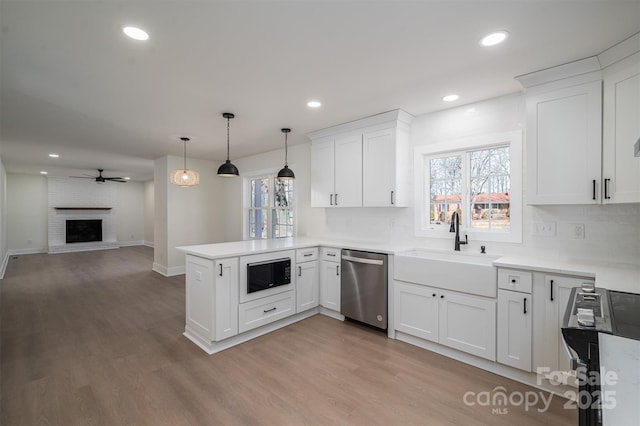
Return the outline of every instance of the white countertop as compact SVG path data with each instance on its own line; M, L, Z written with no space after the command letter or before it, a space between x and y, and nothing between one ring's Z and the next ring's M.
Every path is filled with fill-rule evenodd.
M594 278L596 279L596 286L613 290L640 294L640 264L633 265L621 264L573 261L564 261L526 256L503 256L494 261L494 266L509 268ZM391 254L395 254L417 248L413 245L346 240L329 240L305 237L262 240L252 240L212 244L177 247L181 252L209 259L227 258L272 251L298 249L317 246L333 247Z

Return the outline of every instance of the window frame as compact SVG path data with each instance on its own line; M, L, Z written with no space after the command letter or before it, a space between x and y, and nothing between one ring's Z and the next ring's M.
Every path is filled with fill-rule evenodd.
M263 238L249 237L250 230L249 223L249 212L252 210L250 197L251 193L251 181L258 179L265 178L269 178L269 205L267 209L267 240L283 239L287 237L272 238L273 232L273 211L278 209L275 205L275 180L277 177L278 170L274 169L265 169L242 174L243 184L243 220L242 228L244 240L266 240ZM292 198L292 205L291 210L293 214L293 224L292 237L297 236L297 190L295 182L294 184Z
M452 238L447 226L441 226L436 229L424 223L430 223L425 219L430 218L430 178L426 173L429 169L427 162L433 157L463 154L462 181L462 201L463 211L460 229L462 235L467 234L471 241L488 241L522 243L522 131L513 131L508 132L487 134L451 140L420 146L414 149L415 208L414 213L414 234L418 237L443 238ZM510 152L510 180L511 184L510 197L510 231L472 229L469 220L470 179L469 174L469 157L471 152L501 146L509 146Z

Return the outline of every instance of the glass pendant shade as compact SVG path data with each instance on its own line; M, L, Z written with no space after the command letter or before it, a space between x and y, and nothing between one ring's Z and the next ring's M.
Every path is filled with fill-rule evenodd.
M282 181L283 180L291 180L295 179L295 175L293 171L288 167L287 160L288 154L287 135L292 130L288 128L284 128L280 130L285 134L285 164L283 168L278 172L277 179Z
M182 187L191 187L199 184L199 176L198 172L193 170L187 169L186 164L186 142L190 140L189 138L184 137L180 138L183 142L184 146L184 166L182 169L178 169L171 171L170 176L170 183Z
M222 113L223 117L227 119L227 158L225 163L220 166L217 172L217 175L223 177L234 177L239 176L239 172L237 167L232 163L230 162L229 151L229 124L230 120L236 116L232 113Z

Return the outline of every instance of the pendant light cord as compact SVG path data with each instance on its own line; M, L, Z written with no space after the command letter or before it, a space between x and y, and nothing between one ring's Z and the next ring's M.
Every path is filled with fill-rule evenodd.
M288 133L285 133L285 166L288 166L288 150L287 139Z
M230 154L229 145L230 123L230 117L227 117L227 156L227 161L230 161Z
M186 167L186 139L183 139L184 153L184 170L186 173L187 168Z

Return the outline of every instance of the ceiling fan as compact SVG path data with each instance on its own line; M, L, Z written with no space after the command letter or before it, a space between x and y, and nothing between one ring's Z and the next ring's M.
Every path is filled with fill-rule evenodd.
M103 173L104 169L97 169L99 172L99 176L96 177L87 175L88 176L69 176L72 178L84 178L95 179L95 182L100 183L104 183L108 181L118 182L125 183L128 181L121 177L106 177L102 176L102 171Z

